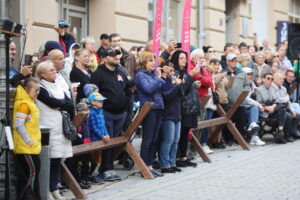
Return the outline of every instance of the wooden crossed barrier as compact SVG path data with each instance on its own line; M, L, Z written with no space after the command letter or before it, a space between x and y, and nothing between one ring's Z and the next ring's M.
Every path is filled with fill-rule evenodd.
M123 135L118 137L112 138L105 144L102 140L95 142L73 146L73 155L77 155L84 154L96 151L118 147L123 147L127 152L134 162L138 167L143 175L145 179L152 179L154 178L152 174L139 155L133 146L129 141L129 139L137 128L141 123L152 107L154 103L145 103L134 120L123 134ZM68 186L74 194L76 198L81 199L87 199L87 195L83 191L64 162L62 162L62 176Z
M249 146L247 144L235 126L231 120L231 118L234 114L247 95L248 95L249 91L243 91L232 106L228 111L227 114L224 110L218 103L217 107L217 111L218 113L221 117L203 121L199 122L198 123L198 127L194 129L196 130L216 126L216 128L209 139L208 143L212 143L214 138L215 138L220 131L221 131L226 125L234 137L240 145L244 150L250 150ZM193 135L193 139L192 142L194 143L198 142L197 138ZM211 98L210 97L206 97L206 98L205 102L203 99L202 104L206 105L207 99Z

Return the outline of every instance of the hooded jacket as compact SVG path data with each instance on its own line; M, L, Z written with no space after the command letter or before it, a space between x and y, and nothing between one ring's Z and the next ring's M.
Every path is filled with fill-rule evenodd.
M14 152L17 154L39 154L41 151L41 140L40 123L39 125L40 117L40 112L34 101L28 94L23 87L19 85L17 88L16 93L13 112L13 138L15 149L14 147ZM31 147L27 145L21 136L18 132L16 128L16 115L19 108L22 104L26 104L29 107L31 116L29 120L25 122L25 127L29 136L32 140L35 143Z

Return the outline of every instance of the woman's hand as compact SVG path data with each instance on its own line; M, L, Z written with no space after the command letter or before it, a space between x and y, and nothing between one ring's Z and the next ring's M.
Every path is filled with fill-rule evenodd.
M200 72L200 67L196 66L196 67L192 69L189 73L189 75L193 77L194 76L198 73Z
M102 141L103 139L104 143L107 143L110 139L110 137L108 136L103 136Z

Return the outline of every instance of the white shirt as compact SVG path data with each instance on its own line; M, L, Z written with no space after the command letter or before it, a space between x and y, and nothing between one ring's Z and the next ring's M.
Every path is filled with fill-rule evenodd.
M67 82L60 72L56 74L58 75L57 76L55 82L62 88L64 92L68 97L69 98L71 99L71 94L69 86Z

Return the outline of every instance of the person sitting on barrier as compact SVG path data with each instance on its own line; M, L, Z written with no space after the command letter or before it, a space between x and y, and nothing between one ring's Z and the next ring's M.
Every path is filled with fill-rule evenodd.
M144 52L140 58L138 64L138 70L134 79L136 86L138 100L139 100L142 106L147 102L154 102L154 105L145 118L142 124L142 128L143 134L140 154L145 163L154 177L164 176L164 175L153 168L153 162L155 154L156 148L157 143L159 135L159 131L161 124L164 105L161 93L161 90L165 82L161 77L161 69L159 68L155 69L155 54L148 52Z
M293 142L294 140L294 135L297 139L298 135L299 137L297 127L300 120L300 115L296 113L290 101L290 100L289 96L285 87L283 87L284 78L284 74L282 72L278 72L274 74L274 81L272 85L275 89L275 91L278 97L277 96L277 101L279 104L279 106L284 106L287 110L286 114L287 119L286 120L290 119L289 122L291 123L287 123L284 125L288 127L285 128L285 140L288 142Z
M180 85L182 84L182 80L172 74L173 72L173 67L171 67L169 61L166 61L163 66L163 74L162 76L166 83L163 86L162 90L162 94L164 102L163 119L161 126L161 130L162 134L161 137L160 150L160 154L161 173L172 173L179 172L182 170L176 167L176 155L177 151L178 143L180 136L181 119L180 112Z
M21 83L21 85L17 86L16 95L14 104L13 117L13 141L15 146L14 151L16 155L18 167L20 168L20 173L18 177L17 187L18 195L18 199L22 200L33 199L40 199L39 183L40 161L39 155L41 151L41 134L39 124L40 111L34 102L38 95L40 90L40 87L38 79L32 78L25 78Z
M232 73L236 76L233 82L232 87L227 89L229 105L231 107L235 102L243 91L248 91L250 88L249 83L246 77L246 73L240 69L238 69L236 63L237 63L237 59L235 54L229 54L226 56L228 69L227 74L227 78L229 79ZM232 117L232 121L234 122L236 127L241 134L245 135L244 131L245 119L245 111L244 113L243 101ZM232 145L234 140L233 139L232 135L228 135L226 139L226 137L224 137L225 142L230 146Z
M247 121L247 127L248 127L247 131L251 136L250 146L251 145L255 145L260 146L265 145L265 142L261 140L260 139L258 135L260 127L258 124L259 120L259 112L263 112L264 111L264 107L258 102L252 98L251 97L255 92L256 88L257 88L254 82L254 70L248 67L244 67L242 70L246 72L247 76L247 80L249 81L250 85L250 91L246 97L244 101L245 114L246 114L248 120Z
M277 98L278 96L275 91L274 87L272 87L273 75L270 73L266 73L263 77L263 85L257 88L256 93L256 101L260 103L264 108L264 112L263 112L259 115L264 118L276 118L277 120L278 131L275 136L275 142L279 144L284 144L287 142L284 138L284 127L285 123L289 120L286 120L286 109L283 107L277 105Z

